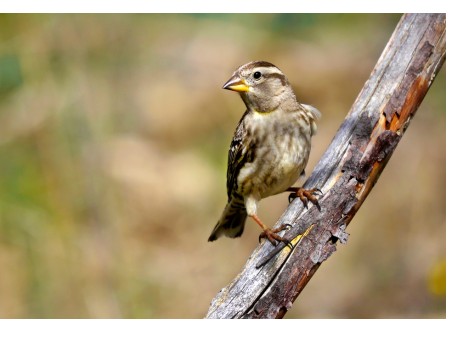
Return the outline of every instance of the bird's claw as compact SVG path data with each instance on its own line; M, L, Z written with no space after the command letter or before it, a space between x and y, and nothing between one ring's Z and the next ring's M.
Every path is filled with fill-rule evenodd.
M288 197L288 202L291 203L297 196L297 194L295 193L290 193Z
M291 249L293 249L293 245L292 244L289 240L278 235L279 232L288 228L288 227L292 228L292 225L288 224L284 224L279 227L273 230L269 228L265 229L259 236L259 242L261 242L261 239L265 238L269 240L269 241L272 245L277 246L277 242L282 242Z
M290 204L291 203L295 197L299 197L303 204L305 208L308 208L308 201L311 201L319 210L320 212L321 208L317 198L314 194L319 194L323 195L323 192L318 188L314 188L309 190L301 188L297 188L296 192L290 194L288 198Z

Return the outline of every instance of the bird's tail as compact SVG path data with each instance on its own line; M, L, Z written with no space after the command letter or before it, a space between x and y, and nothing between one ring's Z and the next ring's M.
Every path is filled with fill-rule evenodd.
M224 235L227 237L233 238L240 237L244 230L245 223L247 216L246 209L241 206L243 205L238 205L231 200L226 206L219 221L217 223L207 241L213 241Z

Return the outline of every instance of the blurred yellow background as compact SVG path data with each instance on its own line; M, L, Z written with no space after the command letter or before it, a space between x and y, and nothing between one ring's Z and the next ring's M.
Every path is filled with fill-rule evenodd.
M0 318L202 318L215 294L235 277L258 242L259 228L249 220L242 238L206 242L226 203L226 164L228 147L236 125L245 108L238 95L220 88L237 67L253 59L273 62L288 76L300 101L316 106L323 113L306 172L307 176L324 152L373 68L401 15L264 14L200 15L187 14L141 15L0 15ZM286 316L290 318L436 318L445 316L445 69L444 65L378 183L349 227L350 241L322 265ZM274 224L287 205L287 193L263 200L258 214L268 224Z

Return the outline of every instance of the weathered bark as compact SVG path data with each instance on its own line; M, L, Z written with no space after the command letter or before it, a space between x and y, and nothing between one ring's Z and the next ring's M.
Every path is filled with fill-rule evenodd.
M319 187L323 193L319 200L321 208L313 207L305 209L298 198L293 201L278 221L277 226L284 223L292 224L293 228L285 233L285 237L293 240L294 248L282 247L275 249L267 242L257 248L250 257L241 273L226 287L219 292L213 300L206 317L211 318L282 318L319 267L336 249L337 240L345 244L347 237L345 230L376 182L404 133L445 59L446 14L406 14L401 19L379 60L333 140L305 184L305 188ZM280 250L276 256L260 267L271 253Z

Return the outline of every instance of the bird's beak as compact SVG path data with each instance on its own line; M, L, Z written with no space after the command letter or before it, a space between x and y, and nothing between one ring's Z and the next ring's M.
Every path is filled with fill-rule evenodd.
M237 76L236 75L232 77L223 85L223 87L221 88L239 92L248 92L249 90L249 86L241 79Z

